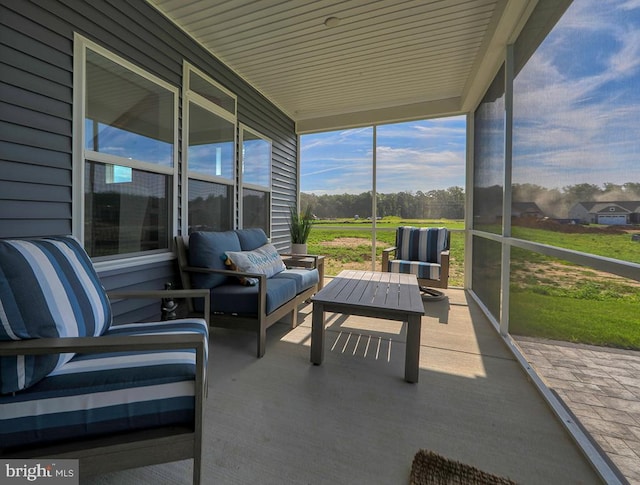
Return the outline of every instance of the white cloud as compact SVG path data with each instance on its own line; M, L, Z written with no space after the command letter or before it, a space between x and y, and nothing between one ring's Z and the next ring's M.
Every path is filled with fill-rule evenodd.
M638 161L640 142L633 129L640 123L639 87L640 81L640 33L637 14L621 13L620 9L640 8L640 0L625 3L622 8L619 2L603 1L575 1L550 36L529 61L516 80L514 108L514 182L531 182L550 187L557 187L578 183L620 183L639 180ZM599 57L589 52L576 51L573 58L560 57L576 40L587 38L597 45L607 45L599 53Z

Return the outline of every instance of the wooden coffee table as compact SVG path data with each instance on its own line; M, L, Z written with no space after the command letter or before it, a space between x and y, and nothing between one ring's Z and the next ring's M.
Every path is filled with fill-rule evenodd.
M405 360L405 380L414 383L419 381L419 365L421 317L425 312L416 276L411 274L347 270L342 272L311 298L313 305L311 347L311 362L319 366L324 358L325 322L324 312L330 312L408 322Z

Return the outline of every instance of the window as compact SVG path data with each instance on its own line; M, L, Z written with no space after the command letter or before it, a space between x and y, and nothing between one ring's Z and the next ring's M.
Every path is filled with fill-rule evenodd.
M173 189L175 180L177 89L119 57L77 35L75 59L75 84L78 88L75 101L77 120L83 120L74 128L78 131L74 172L81 175L75 184L76 212L74 216L74 231L83 241L90 256L97 259L147 254L151 251L167 251L173 230Z
M241 205L242 227L247 228L259 227L263 229L267 235L270 235L271 191L271 141L257 132L241 124L240 133L240 142L242 197Z
M504 115L505 104L504 71L503 65L497 74L479 106L474 113L474 165L473 180L474 186L473 209L473 228L479 230L497 234L502 234L502 216L504 173L504 136L505 132Z
M396 229L399 225L445 226L453 230L464 228L464 177L466 141L466 119L461 116L404 122L330 132L301 135L301 154L300 205L303 210L309 205L318 221L311 233L310 252L325 253L325 274L337 274L344 269L381 270L382 250L394 245ZM464 254L464 234L460 231L452 234L451 249L450 286L462 285Z
M515 45L516 66L513 88L513 203L536 205L537 218L525 218L514 212L512 235L518 238L632 262L638 262L639 249L629 245L640 221L640 138L637 133L640 122L640 71L637 67L637 41L632 34L640 31L640 10L621 2L595 3L584 11L575 1L534 51L536 35L522 36Z
M234 201L236 169L235 159L236 143L236 101L235 97L188 63L185 63L184 74L185 84L184 89L185 110L183 114L184 132L183 151L188 181L184 206L186 210L187 232L206 230L228 230L234 228Z

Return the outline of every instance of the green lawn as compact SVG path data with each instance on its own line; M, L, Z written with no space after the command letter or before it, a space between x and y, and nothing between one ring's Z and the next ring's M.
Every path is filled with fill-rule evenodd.
M510 332L514 334L631 349L640 349L640 284L521 249L513 248L511 266ZM315 222L308 241L309 253L326 255L326 275L335 275L343 269L371 269L371 222L364 220L342 219ZM570 234L546 230L517 227L517 237L542 243L623 260L640 263L640 243L631 241L630 234ZM396 228L401 225L428 226L443 226L453 229L464 229L464 220L405 220L398 218L385 218L377 222L376 270L381 268L382 249L394 245ZM450 286L463 286L464 250L464 232L452 232L451 244Z
M631 241L631 234L583 233L567 233L513 226L513 236L519 238L559 247L631 262L640 263L640 242Z
M579 343L640 350L640 321L638 317L639 299L632 300L620 299L596 300L580 299L564 296L541 294L528 290L512 290L510 302L510 334L528 336Z
M371 231L372 225L370 221L349 219L328 220L315 222L307 243L309 252L313 254L321 254L326 256L325 265L325 274L334 276L344 269L354 269L371 270ZM391 217L377 221L376 241L377 239L375 270L381 270L381 257L383 249L395 245L395 229L401 225L441 227L447 227L451 229L464 229L464 221L436 220L405 220L395 217ZM464 250L464 234L460 232L454 232L451 239L450 272L450 286L462 286L463 282Z

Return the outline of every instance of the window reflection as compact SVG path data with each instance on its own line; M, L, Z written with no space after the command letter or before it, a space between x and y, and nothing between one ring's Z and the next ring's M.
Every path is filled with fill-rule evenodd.
M189 89L224 109L230 113L235 115L236 111L236 103L234 98L208 80L205 79L193 71L189 71Z
M267 192L248 189L243 189L243 228L262 228L266 234L270 234L269 220L270 204L270 194Z
M116 63L90 50L87 50L86 79L85 148L88 150L156 164L164 166L173 166L174 116L173 93Z
M188 157L189 171L204 175L233 179L234 155L235 143L234 124L207 110L191 103L189 110L189 146Z
M85 165L85 231L86 249L91 257L97 257L153 250L169 248L169 220L171 193L170 176L132 169L117 172L116 166L88 161Z
M474 141L474 161L473 228L497 234L502 233L502 211L504 176L504 135L505 131L504 122L504 65L499 71L477 110L474 115L475 136Z
M232 216L233 186L190 179L188 187L189 201L188 219L189 233L196 231L222 231L232 229Z
M271 143L268 141L246 130L243 130L242 156L243 168L243 183L270 187L271 171Z

